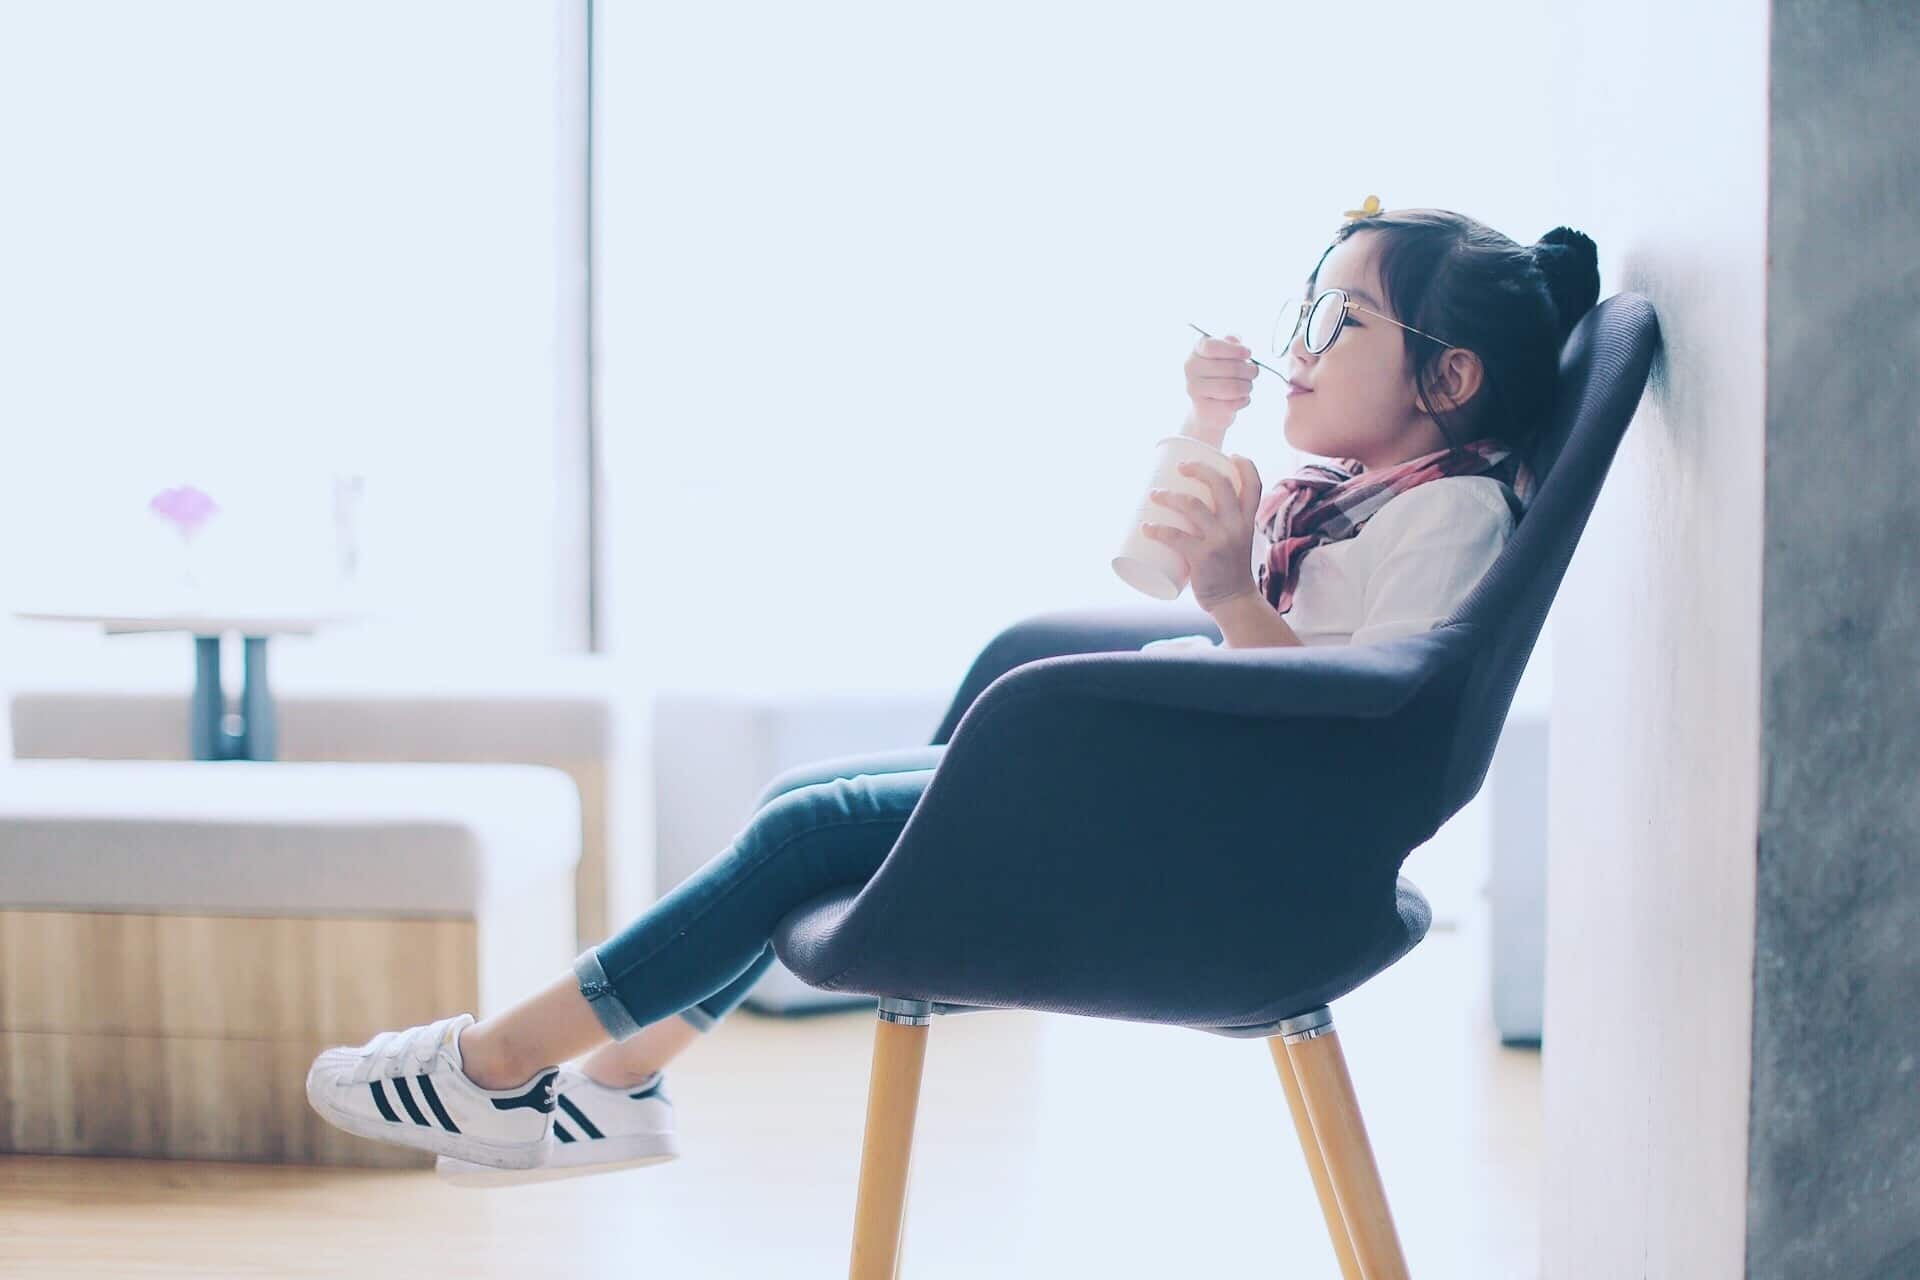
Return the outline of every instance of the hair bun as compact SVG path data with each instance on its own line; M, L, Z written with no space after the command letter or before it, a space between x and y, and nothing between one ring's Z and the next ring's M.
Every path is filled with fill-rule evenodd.
M1599 290L1599 276L1597 268L1597 249L1593 240L1581 232L1565 226L1558 226L1546 233L1531 249L1536 263L1545 277L1560 323L1559 336L1562 342L1597 301Z

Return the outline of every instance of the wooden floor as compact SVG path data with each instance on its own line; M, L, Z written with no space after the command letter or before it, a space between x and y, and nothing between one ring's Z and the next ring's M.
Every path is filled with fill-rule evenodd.
M669 1077L687 1155L673 1164L538 1186L477 1191L441 1186L432 1174L77 1158L0 1157L0 1275L11 1277L253 1276L650 1277L831 1277L845 1274L873 1019L861 1013L772 1020L741 1012L678 1062ZM903 1276L1266 1276L1337 1280L1338 1272L1266 1045L1171 1029L1011 1012L940 1018L932 1029L909 1203ZM1480 910L1457 932L1433 933L1407 959L1332 1007L1414 1277L1537 1278L1540 1053L1501 1047L1488 1010L1485 914Z

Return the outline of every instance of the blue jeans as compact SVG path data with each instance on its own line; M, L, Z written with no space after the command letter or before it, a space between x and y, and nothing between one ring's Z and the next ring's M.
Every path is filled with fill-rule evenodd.
M786 771L762 789L753 818L729 845L621 931L580 955L573 966L582 992L610 1036L623 1041L647 1025L676 1013L704 1032L739 1003L776 957L769 940L778 921L808 900L835 887L863 885L881 865L931 779L946 747L931 745L830 760Z

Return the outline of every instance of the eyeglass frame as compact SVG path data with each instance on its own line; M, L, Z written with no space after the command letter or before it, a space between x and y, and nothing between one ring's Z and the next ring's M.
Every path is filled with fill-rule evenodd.
M1320 355L1329 350L1345 326L1348 313L1353 310L1360 311L1451 348L1457 345L1401 322L1354 301L1344 288L1335 287L1327 289L1310 299L1302 299L1292 327L1284 345L1272 346L1272 350L1283 352L1290 349L1295 336L1301 333L1312 311L1329 295L1339 294L1342 302L1339 322L1335 326L1333 334L1321 348L1315 350L1309 346L1305 347L1309 354ZM1276 332L1280 321L1276 319ZM1284 310L1280 319L1284 319Z

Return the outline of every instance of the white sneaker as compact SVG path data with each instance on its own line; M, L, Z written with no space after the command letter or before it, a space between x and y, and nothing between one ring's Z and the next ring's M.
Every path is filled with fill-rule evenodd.
M482 1089L464 1074L458 1036L475 1018L465 1013L402 1031L381 1032L363 1046L330 1048L317 1056L306 1078L308 1101L325 1120L349 1133L453 1156L487 1167L524 1169L539 1164L548 1142L557 1067L547 1068L519 1086L503 1090Z
M679 1155L672 1104L663 1091L663 1076L657 1072L641 1085L623 1089L598 1084L574 1068L562 1068L554 1088L557 1108L552 1118L552 1133L537 1167L511 1170L444 1155L436 1163L436 1171L447 1181L461 1186L499 1186L592 1174L665 1162Z

